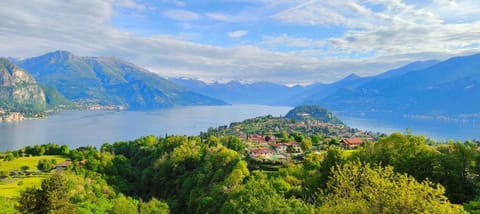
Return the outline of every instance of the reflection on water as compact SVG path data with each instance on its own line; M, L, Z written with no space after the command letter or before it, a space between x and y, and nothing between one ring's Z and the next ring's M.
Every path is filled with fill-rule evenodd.
M64 112L53 115L46 119L29 120L5 123L0 123L0 151L18 149L30 145L43 144L47 143L66 144L71 148L88 145L93 145L97 147L106 142L112 143L118 141L132 140L142 136L153 135L162 136L166 134L189 135L198 135L201 131L205 131L210 127L215 127L228 124L257 116L272 115L277 116L286 114L292 107L287 107L252 105L234 105L232 106L207 106L183 107L152 111L86 111Z

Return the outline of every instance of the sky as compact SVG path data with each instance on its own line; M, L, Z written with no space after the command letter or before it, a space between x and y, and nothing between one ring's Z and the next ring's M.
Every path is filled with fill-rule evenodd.
M362 76L374 75L415 61L436 59L441 60L454 56L480 53L480 1L475 0L260 0L37 0L1 0L0 5L0 57L30 58L57 50L66 50L80 56L116 57L133 63L165 77L186 77L209 81L221 81L238 80L247 82L266 81L284 84L306 84L314 82L328 83L341 79L352 73Z

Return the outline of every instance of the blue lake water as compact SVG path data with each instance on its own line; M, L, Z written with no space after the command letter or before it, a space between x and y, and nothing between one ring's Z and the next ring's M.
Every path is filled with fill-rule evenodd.
M106 142L112 143L118 141L132 140L142 136L151 135L162 136L166 134L185 135L198 135L201 131L205 131L210 127L217 127L223 125L228 125L232 122L239 122L252 117L268 115L279 116L284 115L293 107L288 107L253 105L234 105L230 106L205 106L183 107L150 111L83 111L63 112L52 115L45 119L39 119L0 123L0 151L18 149L30 145L44 144L48 143L65 144L72 148L88 145L99 147Z
M232 122L237 122L258 116L270 115L277 116L285 115L293 107L266 106L260 105L234 105L230 106L207 106L183 107L150 111L85 111L63 112L52 115L45 119L39 119L0 123L0 151L18 149L30 145L44 144L48 143L65 144L72 148L88 145L99 147L106 142L111 142L132 140L142 136L151 135L162 136L166 134L187 135L198 135L201 131L205 131L210 127L217 127L221 125L228 125ZM350 117L338 116L349 126L360 129L384 133L403 132L408 128L415 134L420 134L440 140L453 139L459 140L480 139L480 123L471 122L467 123L429 121L406 119L370 119L358 117Z
M338 117L348 125L363 130L385 133L389 134L393 132L398 132L405 133L407 129L416 135L423 135L438 141L444 142L450 140L463 141L477 139L475 140L480 140L480 121L476 120L462 121L451 121L439 120L406 118L397 116L389 116L378 118L355 117L338 115Z

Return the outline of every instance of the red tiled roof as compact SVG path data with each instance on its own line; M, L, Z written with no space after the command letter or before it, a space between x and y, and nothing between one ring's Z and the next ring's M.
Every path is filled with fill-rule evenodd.
M250 152L254 154L264 154L271 153L271 151L265 148L260 148L256 149L252 149Z
M285 143L285 145L290 146L298 145L301 143L295 142L287 142L289 143Z
M73 162L68 160L63 162L62 162L56 165L56 167L67 167L71 165L72 163Z
M343 143L351 145L358 145L363 143L363 139L359 138L348 138L350 139L345 139L344 138Z

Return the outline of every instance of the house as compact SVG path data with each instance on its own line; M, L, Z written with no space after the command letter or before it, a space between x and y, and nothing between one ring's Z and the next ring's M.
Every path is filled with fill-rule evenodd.
M60 163L56 165L55 166L55 170L63 170L67 168L73 164L74 163L70 160L66 160L66 161ZM85 160L83 160L79 161L79 165L82 166L86 164L87 162L86 158Z
M72 163L72 161L68 160L65 161L60 163L56 165L55 166L55 170L63 170L70 166Z
M254 134L254 135L249 136L249 138L252 142L260 144L266 144L267 142L265 138L266 137L262 137L264 136Z
M249 152L250 157L269 157L274 154L273 153L271 150L264 148L259 148L255 149L251 149Z
M270 144L270 145L274 151L278 154L280 153L284 153L286 152L288 147L287 145L282 143L277 143L279 144Z
M364 141L362 138L349 138L347 139L343 139L340 145L345 149L352 149L356 148L361 145Z
M287 151L294 153L301 153L302 151L301 147L299 142L288 142L290 143L285 143L285 144L287 147Z

